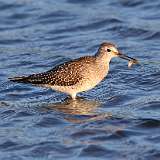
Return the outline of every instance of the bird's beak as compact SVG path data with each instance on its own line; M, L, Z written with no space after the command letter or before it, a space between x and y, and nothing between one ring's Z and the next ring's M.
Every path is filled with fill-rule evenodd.
M120 52L119 51L117 55L121 58L126 60L131 61L135 63L139 63L138 62L135 58L132 58L123 54Z

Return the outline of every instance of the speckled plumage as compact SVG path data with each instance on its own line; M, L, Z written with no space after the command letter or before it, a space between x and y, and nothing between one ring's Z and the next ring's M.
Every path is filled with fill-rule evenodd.
M27 77L18 77L16 77L21 79L22 80L22 82L30 83L35 84L45 85L49 85L54 86L52 85L63 86L72 86L78 83L83 77L81 73L85 68L84 64L91 63L91 62L94 63L92 57L88 57L90 56L86 57L82 57L78 59L59 65L52 69L46 72L41 73L37 74L33 74Z
M87 56L76 59L57 66L54 68L46 72L19 77L14 77L10 79L11 81L23 83L30 83L36 85L45 87L49 87L55 90L69 94L73 99L75 99L77 93L88 90L96 86L107 74L109 70L109 63L111 59L111 58L116 57L120 54L114 44L105 42L101 44L99 48L97 53L93 56Z

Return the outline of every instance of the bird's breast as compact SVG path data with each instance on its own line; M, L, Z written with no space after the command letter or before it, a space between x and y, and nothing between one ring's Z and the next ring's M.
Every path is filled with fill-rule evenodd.
M89 69L89 70L84 72L85 74L83 75L83 79L81 80L79 86L80 84L81 88L80 86L81 90L87 90L91 89L101 82L106 76L108 73L109 68L107 67L98 66L94 66L94 67Z

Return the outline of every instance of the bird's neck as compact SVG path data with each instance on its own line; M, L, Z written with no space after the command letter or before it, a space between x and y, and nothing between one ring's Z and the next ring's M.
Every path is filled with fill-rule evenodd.
M95 55L97 63L99 63L105 66L108 66L109 68L109 64L112 58L111 56L104 53L99 52L96 54Z
M109 64L111 60L112 59L105 54L96 54L95 56L97 67L98 65L99 73L101 73L100 76L101 81L108 73L109 69Z

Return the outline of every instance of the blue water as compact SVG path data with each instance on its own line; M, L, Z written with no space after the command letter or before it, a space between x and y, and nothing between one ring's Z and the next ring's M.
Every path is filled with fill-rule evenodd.
M131 160L160 160L160 47L160 1L158 0L94 0L36 0L12 0L8 1L0 0L0 160L49 160L60 159L79 160L86 159ZM79 94L80 98L76 101L66 100L66 95L49 89L39 88L29 85L20 84L9 82L8 77L17 76L46 71L59 64L65 61L86 55L92 55L97 51L99 44L105 41L109 41L118 45L121 51L130 56L136 58L140 61L140 65L135 65L129 70L127 66L127 62L121 59L113 59L111 64L109 75L95 88L87 92Z

